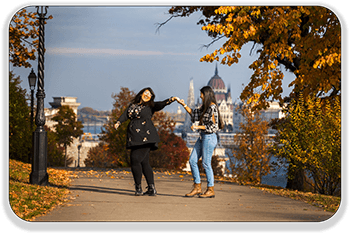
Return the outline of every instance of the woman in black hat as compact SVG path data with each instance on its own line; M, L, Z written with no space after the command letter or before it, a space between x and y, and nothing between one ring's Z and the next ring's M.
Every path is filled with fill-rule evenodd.
M126 145L127 149L131 149L130 158L131 164L131 168L135 183L135 196L147 195L154 196L157 194L154 183L154 177L152 168L149 162L149 154L151 150L156 150L160 141L157 131L151 119L154 113L161 110L166 106L173 102L178 98L172 97L160 102L154 102L155 95L152 89L148 87L143 89L137 94L128 107L116 122L115 126L116 130L120 125L120 124L129 119L131 120L128 126L127 135L127 141ZM148 185L146 193L142 193L141 181L143 172Z

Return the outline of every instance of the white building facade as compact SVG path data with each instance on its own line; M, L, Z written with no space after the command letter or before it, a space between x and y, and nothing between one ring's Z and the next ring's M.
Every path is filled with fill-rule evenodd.
M214 76L213 76L209 81L207 85L211 87L212 87L213 90L218 104L218 107L222 120L226 126L233 126L233 104L232 100L230 86L228 89L226 86L223 80L218 74L218 69L216 65Z

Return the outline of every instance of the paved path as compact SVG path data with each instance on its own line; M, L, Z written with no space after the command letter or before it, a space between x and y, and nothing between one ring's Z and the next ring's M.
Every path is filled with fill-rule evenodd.
M226 182L215 182L215 188L216 197L211 199L187 198L183 196L192 189L191 175L160 173L155 173L155 179L158 196L154 197L146 196L134 196L134 184L131 173L126 171L108 171L96 173L90 172L79 172L79 178L74 179L71 188L71 201L55 209L45 216L39 217L34 221L231 221L317 221L324 221L331 217L334 213L326 212L303 202L270 194L257 189ZM147 186L143 178L143 189Z

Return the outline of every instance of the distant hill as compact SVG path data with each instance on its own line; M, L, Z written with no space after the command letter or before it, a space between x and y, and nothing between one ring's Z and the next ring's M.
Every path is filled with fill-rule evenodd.
M78 109L78 119L80 122L81 120L84 125L84 123L99 122L103 122L107 121L107 120L111 114L111 111L102 111L94 110L93 108L89 107L83 107L85 108Z
M92 115L103 116L110 115L111 113L111 111L99 111L92 109L94 108L88 107L84 107L80 109L78 109L78 114L80 113Z
M93 115L99 115L99 111L92 109L94 108L88 107L84 107L80 109L78 109L78 114L81 113Z

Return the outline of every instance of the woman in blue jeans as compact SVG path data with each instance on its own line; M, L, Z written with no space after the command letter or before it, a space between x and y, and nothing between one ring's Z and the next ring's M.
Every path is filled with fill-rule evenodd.
M221 120L214 92L210 86L205 86L200 91L200 96L202 100L202 106L193 110L187 106L183 100L178 100L179 103L183 105L186 111L190 114L192 123L193 122L199 121L199 125L192 125L191 130L199 130L200 136L197 140L190 156L190 160L189 161L194 182L193 190L184 196L188 197L192 197L198 194L200 198L211 198L215 197L214 188L214 177L211 162L213 152L217 144L217 131L223 128L223 124ZM198 162L201 157L207 180L207 190L202 194L200 175L198 166Z

